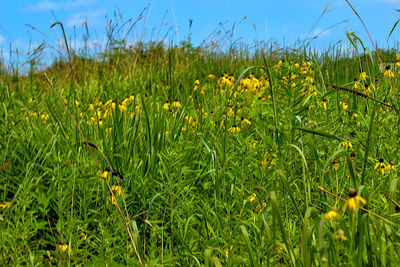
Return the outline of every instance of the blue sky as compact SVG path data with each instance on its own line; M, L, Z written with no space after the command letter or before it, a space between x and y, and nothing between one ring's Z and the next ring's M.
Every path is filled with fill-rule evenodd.
M126 36L128 41L149 40L157 41L164 38L175 43L187 39L189 32L189 20L193 21L190 33L192 42L196 45L205 40L214 42L234 27L233 41L240 38L241 42L252 44L256 41L276 42L286 46L292 45L299 39L318 36L311 44L316 47L325 48L336 43L340 40L346 41L346 31L354 31L366 44L370 44L362 25L344 0L306 0L302 1L296 0L192 0L133 0L127 1L105 0L39 0L33 1L11 0L0 0L0 49L3 58L7 59L10 47L14 50L18 49L21 58L26 58L27 54L44 41L47 52L56 57L64 52L60 44L62 36L59 27L49 29L53 22L58 21L63 23L72 47L78 49L83 46L83 36L86 31L83 23L87 21L89 32L90 47L94 51L99 51L106 46L106 29L108 21L117 22L120 27L124 22L129 22L118 31L119 36ZM393 25L400 16L396 9L400 9L400 0L353 0L351 2L365 22L374 40L383 48L391 47L399 40L400 26L395 31L388 43L387 37ZM144 9L143 18L128 32L129 28ZM328 10L313 27L324 10L328 5ZM214 33L221 31L219 37Z

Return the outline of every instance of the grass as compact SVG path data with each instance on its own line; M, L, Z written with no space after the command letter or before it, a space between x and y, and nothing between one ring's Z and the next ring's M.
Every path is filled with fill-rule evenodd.
M37 68L37 61L31 60L28 74L21 74L17 68L2 69L0 83L0 178L0 265L106 265L153 265L180 266L203 265L207 266L344 265L396 265L400 264L399 245L399 192L398 188L399 146L399 59L395 50L378 50L384 63L391 66L391 73L380 65L377 52L358 47L346 51L333 49L320 54L307 49L289 50L257 49L254 53L247 47L232 47L226 54L184 43L176 46L159 43L140 44L128 48L123 41L93 58L68 51L66 59L61 58L45 69ZM348 34L354 45L360 41L354 34Z

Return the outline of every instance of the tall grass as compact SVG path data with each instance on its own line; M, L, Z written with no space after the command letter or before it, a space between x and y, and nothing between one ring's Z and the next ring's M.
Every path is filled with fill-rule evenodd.
M152 42L127 46L123 39L91 58L88 51L80 55L72 51L46 68L36 68L40 62L30 61L31 70L25 75L13 67L1 73L0 146L0 261L1 265L84 264L246 266L305 265L399 265L399 257L397 168L399 164L398 101L399 76L395 51L380 51L382 61L393 64L393 78L379 66L378 53L364 49L344 51L337 47L318 55L312 50L282 49L278 52L268 45L257 49L232 44L226 53L210 47L193 47L189 41L178 45ZM356 189L357 197L347 194L352 187ZM359 196L366 199L365 206Z

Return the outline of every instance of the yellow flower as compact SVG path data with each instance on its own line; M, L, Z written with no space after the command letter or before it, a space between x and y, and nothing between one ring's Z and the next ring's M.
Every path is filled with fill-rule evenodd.
M378 164L377 162L374 168L374 170L376 170L382 174L380 175L384 175L385 171L387 167L385 163L384 164L384 159L382 158L380 158L378 162Z
M345 233L342 229L340 229L336 231L334 235L334 238L337 239L345 241L347 240L347 236L346 238Z
M79 100L75 100L76 107L77 105L79 108L80 104Z
M367 77L368 79L369 77L365 71L364 71L360 73L359 79L365 81L366 81Z
M240 127L238 127L235 123L233 126L228 129L228 131L232 133L236 133L241 131Z
M263 200L262 204L258 204L256 207L256 208L259 212L263 212L265 207L266 207L266 202L264 201Z
M248 125L251 125L251 121L246 119L242 117L241 120L241 124L242 128L243 128Z
M254 201L255 201L257 197L255 193L254 193L247 198L252 204Z
M345 141L341 143L342 148L346 149L347 151L348 148L353 149L353 146L351 142L347 142Z
M356 79L355 80L355 84L353 85L353 89L357 89L361 90L363 87L361 83L361 82Z
M396 60L400 61L400 51L396 56Z
M180 102L176 99L175 99L171 106L174 108L181 108L182 106Z
M209 73L208 78L213 79L217 78L216 77L214 74L210 74Z
M340 104L343 109L344 110L348 110L348 104L349 103L340 101Z
M12 203L13 202L7 202L4 204L0 204L0 208L6 209L5 208L11 207Z
M263 168L269 167L267 168L270 169L273 167L270 165L275 165L275 161L276 155L275 153L271 153L267 151L266 153L265 151L264 158L261 165L262 165Z
M339 166L339 164L338 160L334 159L336 160L333 160L332 164L333 164L336 170L338 170Z
M335 207L333 208L328 212L322 216L322 220L341 220L342 218L342 216L338 213L338 209Z
M117 205L117 200L116 202L115 196L118 196L122 195L122 187L120 182L115 185L112 186L111 189L114 195L114 196L113 196L110 191L110 194L107 199L107 204L106 202L107 206L110 200L113 205Z
M82 232L81 235L83 240L85 241L87 239L87 235L86 232Z
M120 112L125 111L127 109L126 105L122 104L119 104L119 108Z
M386 171L388 172L392 171L396 172L397 171L395 165L393 161L391 161L386 167Z
M163 107L165 110L169 110L170 108L170 104L168 100L166 100L163 106Z
M68 250L69 246L68 244L65 244L61 241L60 245L58 247L61 252L66 252ZM72 249L70 249L70 253L72 254Z
M118 196L122 194L122 188L121 183L117 183L117 184L112 186L112 188L111 188L115 195L119 195Z
M365 199L362 197L357 195L357 191L354 189L350 189L349 192L349 198L346 202L344 206L344 210L348 209L347 208L354 211L358 210L358 208L360 204L360 202L365 205L367 203Z
M321 101L320 105L324 110L327 110L327 99L325 98L323 98L322 103Z
M394 77L394 73L393 72L390 68L390 66L386 66L384 74L384 77L392 78Z
M105 179L109 176L109 172L107 170L103 172L102 177L104 179Z

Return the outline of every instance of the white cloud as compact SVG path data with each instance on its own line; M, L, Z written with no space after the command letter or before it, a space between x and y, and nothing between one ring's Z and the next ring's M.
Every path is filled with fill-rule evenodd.
M85 22L87 21L89 25L94 26L92 25L97 25L101 22L99 21L100 17L105 15L105 12L101 10L95 10L97 11L85 12L80 12L76 13L69 17L66 21L66 25L67 27L80 26Z
M77 0L69 1L57 2L49 0L43 0L35 4L31 5L24 9L24 11L33 12L48 12L52 10L54 11L59 10L69 10L78 8L88 6L95 4L98 0L89 0L83 1Z

